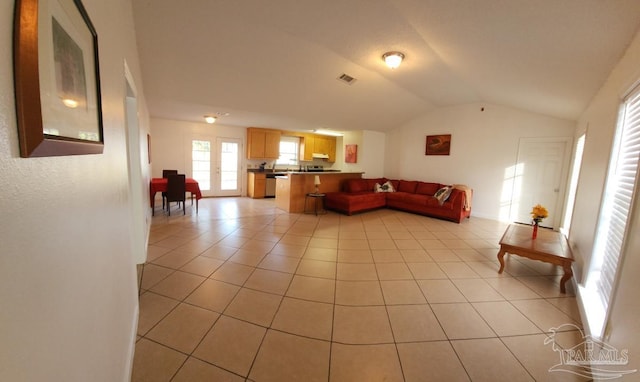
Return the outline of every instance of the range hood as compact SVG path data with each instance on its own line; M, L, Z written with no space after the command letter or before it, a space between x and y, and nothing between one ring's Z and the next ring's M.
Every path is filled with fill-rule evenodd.
M328 154L318 153L312 153L312 158L317 159L329 159L329 158Z

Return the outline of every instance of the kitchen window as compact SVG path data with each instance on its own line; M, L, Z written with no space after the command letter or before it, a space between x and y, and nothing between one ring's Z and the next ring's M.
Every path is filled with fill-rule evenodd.
M287 136L281 136L279 150L279 157L276 162L276 164L281 165L297 165L299 156L300 139L299 137Z

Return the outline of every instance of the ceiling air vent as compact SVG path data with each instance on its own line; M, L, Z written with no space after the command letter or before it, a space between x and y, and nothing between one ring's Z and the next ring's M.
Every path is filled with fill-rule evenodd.
M356 80L355 78L343 73L343 74L338 77L337 79L340 81L349 85L352 85Z

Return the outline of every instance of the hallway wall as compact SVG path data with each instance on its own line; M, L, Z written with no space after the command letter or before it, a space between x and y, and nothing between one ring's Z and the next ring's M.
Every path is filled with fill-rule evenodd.
M141 150L145 157L148 121L136 48L130 0L83 0L84 5L98 33L104 120L104 154L20 159L14 98L12 53L14 1L0 1L0 51L6 52L0 60L0 185L0 302L0 381L129 381L137 323L138 305L135 267L128 222L131 207L128 183L125 119L125 84L124 63L125 59L137 84L140 122ZM143 178L149 174L148 164L141 169Z

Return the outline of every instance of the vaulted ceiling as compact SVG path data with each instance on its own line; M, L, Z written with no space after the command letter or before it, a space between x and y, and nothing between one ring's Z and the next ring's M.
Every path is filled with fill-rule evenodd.
M640 0L359 0L133 0L135 23L146 100L152 117L201 122L205 114L230 113L218 120L224 125L273 127L294 130L327 128L337 130L365 129L383 131L394 128L435 108L468 103L493 103L571 120L578 117L621 57L640 26ZM396 70L387 69L381 57L384 52L398 50L406 55L405 62ZM336 79L344 73L357 79L350 86Z

